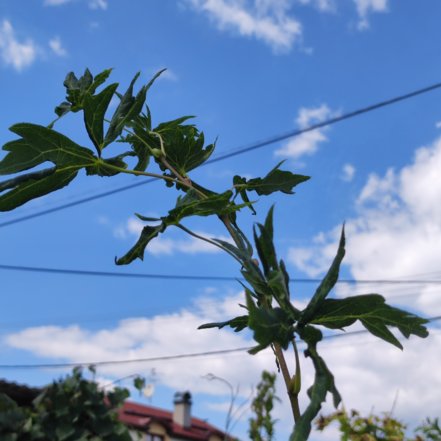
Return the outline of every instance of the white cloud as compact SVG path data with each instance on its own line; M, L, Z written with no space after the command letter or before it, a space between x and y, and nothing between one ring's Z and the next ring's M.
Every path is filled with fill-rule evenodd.
M298 0L299 3L303 5L311 5L318 9L319 11L324 12L330 12L335 11L336 8L336 4L334 0Z
M45 0L44 3L45 6L58 6L69 3L73 0Z
M242 36L254 38L262 41L268 45L276 52L288 52L295 44L300 42L302 34L302 27L299 21L293 17L289 15L289 2L285 0L257 0L253 1L235 0L186 0L195 10L205 13L215 22L219 29L224 30L231 30Z
M53 38L49 41L49 46L54 53L58 56L63 57L67 55L67 51L63 46L60 38L58 36Z
M413 279L419 274L441 275L439 265L441 258L441 206L440 202L441 186L441 137L430 146L417 149L412 163L398 171L389 168L382 177L375 174L370 175L358 198L356 206L358 215L346 222L347 242L347 250L345 261L355 279ZM321 233L319 242L308 248L290 248L289 253L289 261L303 271L312 276L316 276L326 270L336 251L340 226L325 234ZM400 285L399 290L381 286L381 293L390 296L401 294L400 303L419 310L428 315L441 314L441 305L437 299L435 287L423 284L417 285ZM402 295L409 294L408 298Z
M108 1L106 0L87 0L87 3L90 9L91 9L98 10L96 9L106 10L108 7ZM75 0L45 0L44 3L45 6L59 6L64 5L70 3L71 3Z
M167 237L167 232L163 235L161 235L151 241L149 245L145 250L152 255L171 255L177 253L191 254L204 253L216 253L221 252L220 248L207 242L192 236L186 235L184 239L178 239ZM113 233L116 238L123 239L130 237L134 237L138 238L145 224L138 219L134 218L129 218L125 224L120 225L113 229ZM211 239L215 238L229 242L231 242L230 238L226 236L216 236L208 232L195 231L196 234Z
M108 6L108 4L107 0L89 0L88 4L91 9L96 9L107 10Z
M30 38L24 41L20 41L16 38L14 29L10 21L6 20L3 20L0 27L0 57L5 65L13 67L15 70L20 71L29 66L35 61L37 54L37 48L33 41Z
M388 8L388 0L354 0L355 4L359 17L358 29L363 30L368 29L370 25L368 19L369 14L374 13L382 13L387 12Z
M294 159L298 159L303 156L308 155L313 155L317 151L320 144L328 140L325 134L328 128L320 128L302 134L293 138L282 147L275 151L275 155ZM337 115L325 104L318 107L308 108L304 107L299 110L298 115L296 119L296 123L299 129L305 129L314 124L320 123L331 117Z
M355 175L356 171L355 167L351 164L348 163L343 166L342 172L341 179L346 182L351 182L353 179Z

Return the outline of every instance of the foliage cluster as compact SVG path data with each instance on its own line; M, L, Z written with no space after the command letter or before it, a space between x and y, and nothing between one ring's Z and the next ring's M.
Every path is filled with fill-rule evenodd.
M274 401L280 401L276 394L275 384L276 378L276 374L263 370L261 380L257 387L256 395L253 400L251 406L252 416L249 420L249 436L252 441L273 441L275 434L274 427L276 422L272 417L272 412L274 405Z
M352 410L349 414L344 410L342 410L327 416L321 416L317 419L316 424L318 430L323 431L333 422L338 422L341 437L341 441L441 441L441 429L437 418L433 419L427 418L420 426L415 429L414 436L408 437L406 434L406 427L404 424L387 413L380 415L371 414L366 417L361 416L358 411Z
M118 83L103 86L112 71L106 70L94 77L87 69L79 79L72 72L65 78L66 100L54 109L58 118L47 126L30 123L15 124L9 129L18 137L2 146L7 155L0 162L0 175L17 175L0 183L0 211L12 210L29 201L65 187L83 170L86 174L110 177L121 173L159 178L179 192L175 205L161 218L151 218L138 214L145 225L137 242L126 254L116 260L116 264L124 265L143 258L145 249L152 240L174 227L222 249L238 262L240 271L246 282L243 286L245 293L244 314L223 322L205 324L200 328L231 327L236 333L248 327L253 333L256 345L249 353L254 354L267 348L272 348L285 382L295 421L291 441L305 441L311 430L311 424L329 393L337 407L341 399L332 374L316 348L323 336L321 329L341 330L358 321L372 334L401 349L401 343L389 328L394 328L407 338L411 335L427 337L426 319L386 304L384 298L376 293L340 299L327 298L338 279L339 269L345 253L345 236L343 228L336 256L329 270L304 310L299 310L293 305L290 290L290 278L283 260L278 258L274 244L273 207L263 223L256 223L250 240L239 225L238 214L244 208L256 213L255 197L271 195L276 192L291 194L296 186L307 181L309 177L282 170L280 162L264 176L250 179L236 174L230 187L219 193L204 187L190 178L190 172L205 163L213 153L216 144L205 145L204 134L194 125L188 123L188 116L154 125L149 107L145 105L148 90L159 73L147 84L134 93L138 73L124 92L118 92ZM182 223L192 216L213 216L221 222L231 237L231 242L200 236ZM82 112L85 129L90 139L91 148L84 147L54 129L56 122L72 112ZM309 402L301 413L298 397L302 385L297 340L306 343L305 356L311 359L315 372L314 382L308 390ZM122 150L117 156L105 157L106 147L116 141ZM293 347L295 362L293 376L283 353ZM112 113L109 106L115 96L120 103ZM158 171L147 170L156 164Z
M80 369L76 368L70 376L53 382L50 386L46 387L35 399L30 407L21 407L14 401L4 394L0 394L0 440L5 441L133 441L126 426L117 419L117 410L129 395L126 389L116 388L112 392L106 393L99 389L97 383L86 380L83 376Z

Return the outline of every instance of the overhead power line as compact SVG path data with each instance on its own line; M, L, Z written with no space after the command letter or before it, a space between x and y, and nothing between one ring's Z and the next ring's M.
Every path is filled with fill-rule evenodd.
M0 270L4 270L30 272L56 274L61 274L77 276L108 277L134 278L151 279L171 280L214 281L244 281L244 278L231 276L199 275L159 274L149 273L142 273L107 271L97 271L70 269L13 265L8 265L0 264ZM371 284L394 285L410 285L428 284L441 285L441 280L428 280L376 279L366 280L348 279L339 279L337 283L344 284ZM289 281L292 283L320 283L323 279L315 278L296 278Z
M311 125L305 128L296 130L289 131L252 143L247 146L233 149L225 153L208 160L202 166L207 165L246 153L293 137L349 119L412 98L435 90L441 87L441 82L386 100L331 118L319 123ZM144 185L150 184L158 179L152 178L135 183L127 185L91 196L34 213L26 215L0 223L0 227L4 227L35 218L89 202Z
M93 366L97 367L102 366L153 362L202 357L206 357L216 355L223 355L227 354L247 351L253 348L255 346L248 346L250 347L245 347L230 349L211 351L164 356L133 359L116 360L72 363L74 362L58 363L22 364L0 364L0 369L32 369L55 368L68 368L89 366ZM366 334L370 332L367 330L360 330L339 334L332 334L323 337L323 340L328 340L352 336L360 334ZM437 316L426 319L430 322L441 320L441 316Z

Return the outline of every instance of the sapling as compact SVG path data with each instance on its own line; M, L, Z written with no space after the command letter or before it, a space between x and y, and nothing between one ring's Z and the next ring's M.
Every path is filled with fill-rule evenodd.
M244 280L245 311L243 315L222 322L203 324L200 329L230 327L237 333L247 328L252 331L256 345L248 352L255 354L268 348L274 352L277 365L283 376L294 419L291 441L305 441L310 434L312 421L319 412L327 394L331 394L335 407L341 400L333 376L316 348L323 336L318 326L336 330L343 330L358 320L372 334L401 349L402 345L389 328L396 328L407 338L411 335L427 337L426 320L411 313L388 305L380 294L369 294L337 299L327 297L338 280L339 269L345 253L345 236L343 227L336 255L327 273L304 309L300 310L293 305L290 293L290 278L283 260L277 258L274 242L273 207L269 210L263 223L255 223L251 239L242 230L238 217L242 209L256 211L254 197L271 195L276 192L292 194L295 187L307 181L309 177L281 169L282 163L278 164L264 176L250 179L239 175L234 176L231 187L222 192L217 192L194 180L191 172L207 162L215 149L215 143L206 145L203 133L186 116L154 125L150 110L146 103L147 92L161 72L135 94L134 89L139 73L135 76L125 92L119 93L117 82L106 85L111 69L94 76L87 69L80 79L70 72L65 79L66 99L55 109L56 119L47 126L29 123L18 123L9 128L17 137L2 147L7 152L0 164L0 175L16 175L0 183L0 211L13 210L29 201L68 186L84 168L86 174L107 177L123 174L162 179L167 186L179 192L175 205L163 217L153 218L136 214L145 224L135 245L124 255L116 259L116 265L126 265L144 257L144 251L151 241L174 227L218 247L235 259ZM184 225L184 221L193 216L216 217L229 233L232 242L201 236ZM78 112L82 114L91 147L83 147L54 128L59 119ZM305 356L311 359L315 372L314 382L308 390L309 402L299 405L299 394L302 387L298 347L299 340L306 345ZM121 151L117 156L105 156L107 146L115 143ZM289 366L284 355L289 349L294 352L294 367ZM120 100L112 114L109 106L113 97ZM130 168L128 158L133 158L137 164ZM54 164L47 168L38 167L48 162ZM155 163L159 170L151 171Z

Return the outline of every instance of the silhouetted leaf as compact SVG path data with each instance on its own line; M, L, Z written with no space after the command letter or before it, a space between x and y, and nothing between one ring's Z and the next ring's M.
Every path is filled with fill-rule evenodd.
M221 329L224 327L228 326L232 328L235 332L239 332L246 328L248 325L248 315L243 315L245 316L239 316L227 321L221 322L210 323L204 324L199 326L198 329L207 329L216 327L217 328Z
M160 234L164 232L167 227L166 223L162 223L156 226L145 226L143 229L139 238L135 244L123 257L114 259L117 265L125 265L130 263L138 258L143 260L144 256L145 249L149 242Z

